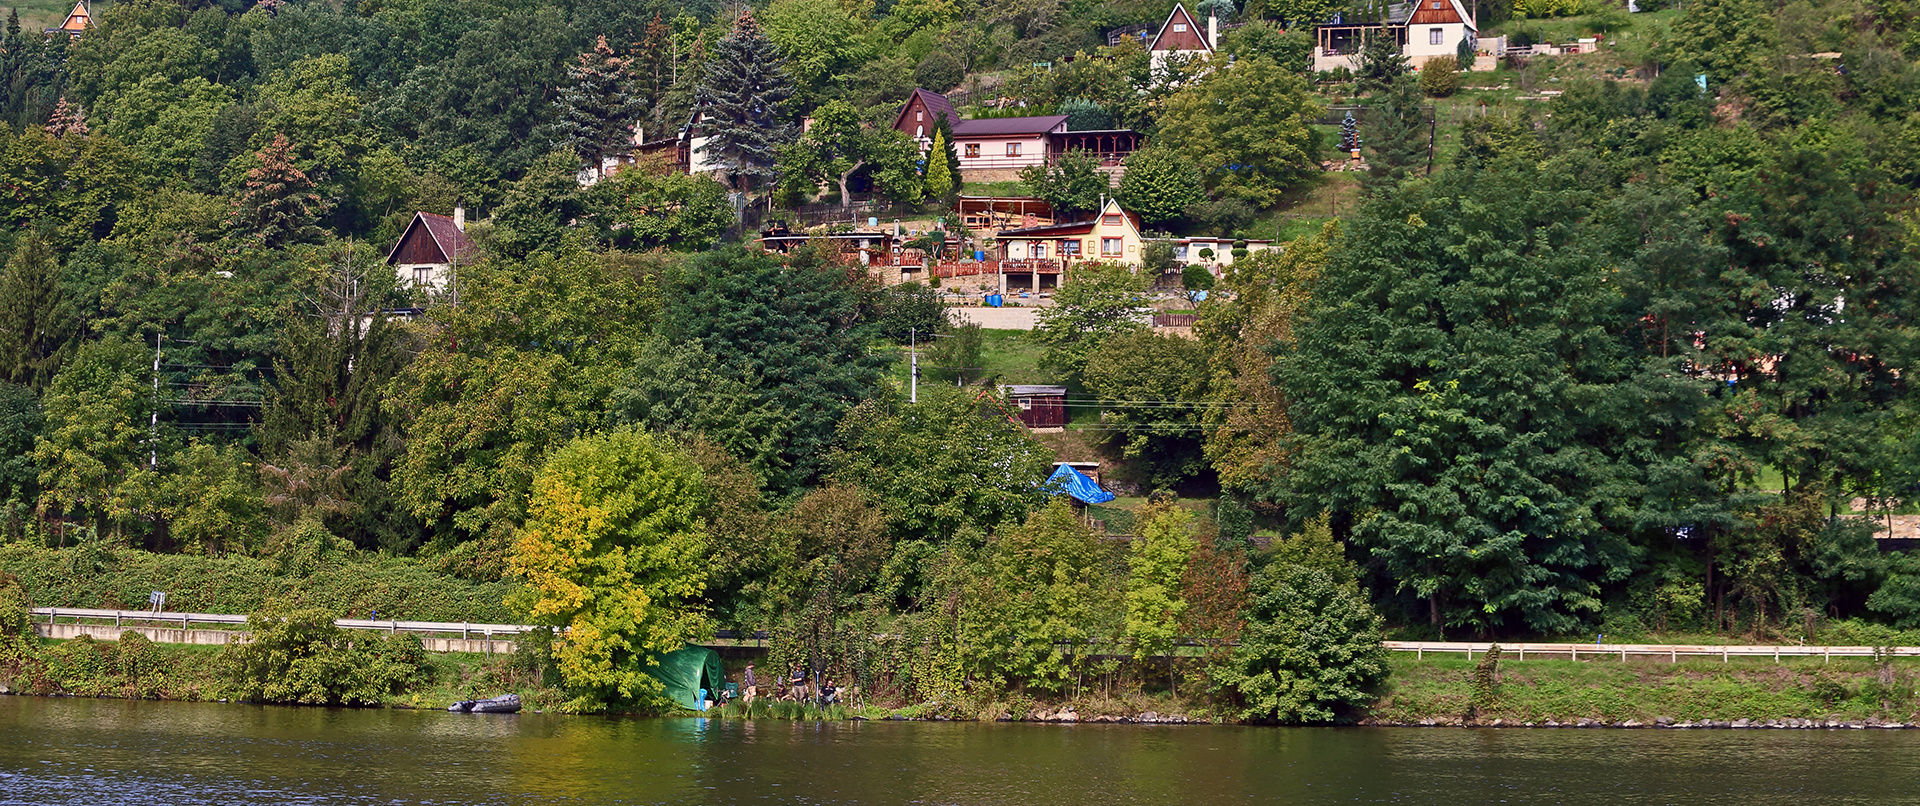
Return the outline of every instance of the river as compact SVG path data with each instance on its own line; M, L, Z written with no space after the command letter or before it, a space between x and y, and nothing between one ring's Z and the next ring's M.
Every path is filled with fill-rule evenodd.
M0 696L0 804L993 804L997 806L1070 806L1080 804L1352 803L1469 804L1826 804L1920 802L1920 731L1857 730L1299 729L1169 726L625 719L545 715L475 716L422 711L318 709Z

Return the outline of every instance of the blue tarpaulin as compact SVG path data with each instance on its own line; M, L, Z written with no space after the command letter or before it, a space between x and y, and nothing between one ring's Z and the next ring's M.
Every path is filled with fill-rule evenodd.
M1050 486L1084 503L1093 504L1107 503L1114 500L1115 496L1101 487L1095 481L1068 465L1061 464L1047 481Z

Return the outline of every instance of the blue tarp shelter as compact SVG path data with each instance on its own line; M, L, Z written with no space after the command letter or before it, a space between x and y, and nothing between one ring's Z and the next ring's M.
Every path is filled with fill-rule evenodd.
M1113 501L1115 496L1101 487L1098 483L1069 465L1061 464L1048 480L1049 487L1056 489L1073 498L1087 504L1100 504Z

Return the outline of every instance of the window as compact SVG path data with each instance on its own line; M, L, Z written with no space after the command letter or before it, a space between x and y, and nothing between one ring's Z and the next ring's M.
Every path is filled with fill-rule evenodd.
M1018 157L1021 153L1021 143L1006 143L1006 157Z
M1108 214L1103 216L1103 226L1119 226L1121 222L1121 216L1117 214Z
M1078 240L1067 240L1062 242L1060 252L1063 257L1074 256L1078 256L1081 252L1081 242Z
M964 144L963 157L976 158L980 156L980 149L979 144L975 143Z
M1183 23L1173 23L1173 31L1176 33L1186 33L1189 27Z
M916 122L924 122L924 110L916 110L915 117ZM1434 7L1438 8L1438 2Z
M1176 245L1174 249L1174 256L1176 259L1184 261L1188 258L1189 246L1182 244L1184 245Z
M1042 260L1047 258L1047 248L1045 244L1033 244L1031 251L1031 257L1036 260Z
M1443 44L1443 28L1430 28L1429 33L1429 45L1439 45Z
M1104 256L1116 256L1122 254L1122 239L1118 238L1101 238L1101 254Z
M1432 4L1432 9L1438 10L1442 8L1442 0L1435 0Z
M1018 406L1023 410L1031 410L1032 406L1032 399L1030 398L1023 397L1016 400Z

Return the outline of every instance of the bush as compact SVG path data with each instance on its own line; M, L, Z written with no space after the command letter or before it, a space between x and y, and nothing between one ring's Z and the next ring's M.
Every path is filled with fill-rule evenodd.
M1420 81L1422 92L1429 97L1442 98L1450 96L1460 88L1459 65L1454 56L1439 56L1428 60L1421 73Z
M1338 584L1326 571L1290 563L1277 563L1262 569L1249 586L1251 599L1241 645L1215 669L1215 675L1240 702L1240 720L1291 724L1345 721L1374 698L1390 674L1381 634L1382 620L1356 586Z
M221 655L223 677L241 699L257 702L292 704L371 706L399 694L430 671L418 636L407 634L350 633L335 626L332 614L314 609L286 611L268 610L249 617L248 625L253 634L247 643L227 645Z
M1241 199L1229 197L1217 200L1203 200L1187 207L1185 217L1194 223L1199 231L1221 235L1230 234L1253 220L1258 213L1251 205Z
M498 582L471 582L440 574L411 559L335 553L313 558L312 574L278 574L271 561L239 556L213 557L159 554L89 542L84 546L55 550L20 544L0 546L0 572L14 574L29 601L54 606L143 609L150 591L168 591L170 610L191 612L248 613L262 609L269 601L359 615L374 609L400 619L436 621L516 622L522 618L504 605L515 585Z
M914 72L914 79L919 86L935 92L944 93L958 85L965 78L965 68L960 59L951 53L943 50L932 51L919 63Z

